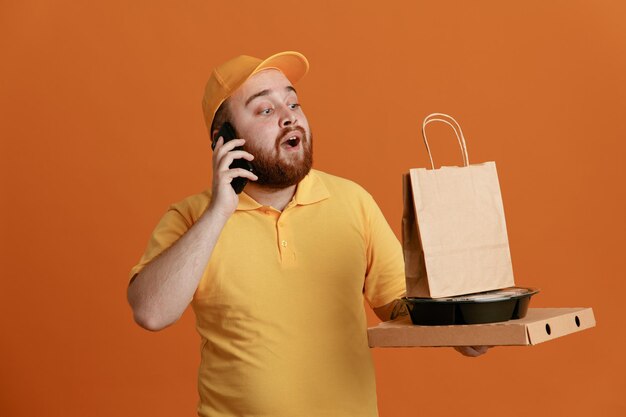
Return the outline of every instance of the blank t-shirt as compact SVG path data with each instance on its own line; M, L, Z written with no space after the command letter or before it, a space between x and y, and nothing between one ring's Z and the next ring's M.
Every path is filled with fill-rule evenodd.
M303 416L364 417L377 416L377 408L374 371L368 346L363 295L373 308L387 304L405 294L404 266L401 246L372 197L363 188L352 182L313 169L299 184L293 199L282 212L256 202L244 192L240 196L238 207L223 229L192 301L201 340L201 360L198 383L200 398L198 412L201 417L242 416L292 417ZM209 189L171 206L155 229L144 255L131 272L131 278L152 259L171 245L191 227L207 208L211 197Z

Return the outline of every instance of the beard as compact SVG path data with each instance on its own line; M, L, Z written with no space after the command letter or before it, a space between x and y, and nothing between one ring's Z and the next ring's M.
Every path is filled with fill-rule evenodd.
M253 172L258 178L254 183L267 188L280 189L288 187L299 183L309 172L312 166L313 161L312 156L312 135L307 135L305 130L299 126L283 129L277 137L275 141L275 145L272 150L268 151L249 143L244 144L244 149L255 157L252 162ZM281 147L280 140L288 133L296 130L301 131L303 139L300 142L304 152L285 158L281 156Z

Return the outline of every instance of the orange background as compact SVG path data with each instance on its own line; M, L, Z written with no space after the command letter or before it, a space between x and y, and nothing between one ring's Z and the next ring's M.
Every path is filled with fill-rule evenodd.
M264 57L287 48L303 52L311 62L310 73L297 87L315 136L315 167L357 181L373 194L399 237L401 213L401 174L411 167L426 167L427 158L419 133L422 117L436 110L454 115L465 130L471 162L497 161L517 284L542 288L531 304L536 307L593 306L599 324L596 328L533 347L498 347L479 359L464 358L450 349L374 349L381 417L418 415L429 416L625 415L624 293L625 221L624 115L626 107L626 8L621 1L354 1L186 2L156 0L95 2L10 0L0 4L0 168L2 208L0 318L0 416L195 416L199 339L189 310L178 324L156 334L135 326L125 297L128 270L139 260L153 227L169 205L210 185L210 149L199 106L204 84L212 67L240 53ZM434 157L443 165L458 165L461 156L447 127L432 126Z

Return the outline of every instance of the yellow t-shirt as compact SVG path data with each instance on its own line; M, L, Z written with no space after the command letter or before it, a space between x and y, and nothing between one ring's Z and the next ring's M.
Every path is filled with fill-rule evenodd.
M201 340L201 360L198 385L200 398L198 413L202 417L241 416L293 417L304 416L360 417L377 416L375 377L367 340L363 294L372 307L380 307L405 294L404 266L401 246L372 197L360 185L313 169L298 186L293 199L282 212L259 204L243 192L238 207L223 229L192 301ZM152 259L172 244L191 227L207 208L211 197L209 189L171 206L158 225L139 264L132 269L131 277Z

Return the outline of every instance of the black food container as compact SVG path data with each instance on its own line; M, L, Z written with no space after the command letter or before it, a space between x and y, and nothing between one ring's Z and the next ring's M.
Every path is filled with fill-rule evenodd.
M503 289L467 295L445 298L402 298L407 307L413 324L420 325L455 325L470 324L493 323L522 318L526 315L531 296L539 292L539 290L532 288L512 287Z

